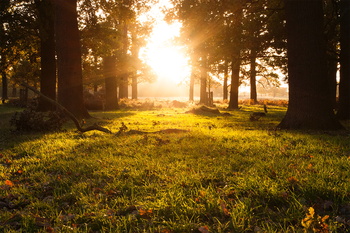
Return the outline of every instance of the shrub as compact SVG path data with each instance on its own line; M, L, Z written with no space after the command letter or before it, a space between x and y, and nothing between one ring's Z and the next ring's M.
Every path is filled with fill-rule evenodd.
M49 113L37 112L34 110L35 106L30 106L21 112L15 112L10 121L11 126L15 126L17 131L60 131L64 122L67 120L57 112L47 112Z

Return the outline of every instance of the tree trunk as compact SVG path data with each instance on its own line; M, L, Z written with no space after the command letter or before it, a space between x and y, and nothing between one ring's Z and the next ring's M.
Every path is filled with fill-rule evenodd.
M193 102L194 100L194 72L192 67L192 69L190 78L190 82L189 97L189 101Z
M340 4L341 9L342 19L340 23L340 44L341 48L340 59L340 73L339 94L339 103L337 115L338 119L343 120L350 120L350 0L341 0L341 6Z
M257 98L256 81L256 50L253 48L251 51L251 55L250 60L251 64L250 65L250 99L254 102L252 103L257 103Z
M122 64L123 62L122 69L123 69L119 84L119 97L120 99L124 98L128 98L128 69L127 62L128 42L128 34L127 36L128 30L127 24L124 20L123 44L123 59Z
M113 56L107 56L109 57L104 57L103 62L103 71L105 79L106 100L105 110L114 110L118 109L117 92L117 85L116 62L116 58Z
M228 98L228 90L227 86L228 76L228 59L226 58L224 62L225 62L224 65L224 74L223 89L223 100L227 100Z
M343 127L336 118L332 108L327 74L326 49L323 33L323 17L322 0L306 1L285 0L285 9L287 24L287 38L288 42L287 47L288 62L289 82L289 103L287 112L284 118L278 127L284 129L308 129L323 130L342 129Z
M2 103L4 104L6 99L8 99L8 84L6 72L4 68L3 67L3 63L1 68L2 68L1 72L2 78Z
M17 88L14 86L12 89L12 97L17 97Z
M132 77L132 99L137 100L138 96L138 88L137 84L138 86L137 79L137 71L135 71Z
M206 90L207 82L207 71L206 67L207 63L206 58L205 56L202 56L201 67L201 74L200 91L200 103L203 104L207 104L207 94Z
M84 105L83 92L83 83L81 61L80 41L77 18L76 4L76 0L55 0L55 29L56 41L57 57L58 79L58 102L62 105L78 119L89 118L90 116Z
M96 84L93 84L94 95L95 94L96 96L98 89L98 84L94 83Z
M132 99L137 100L138 96L138 67L140 67L139 55L140 47L138 46L136 37L133 33L132 38L132 42L133 40L131 51L132 51L133 61L134 61L133 64L130 64L131 67L133 67L132 78Z
M56 66L55 49L54 26L54 12L53 3L51 0L41 1L36 0L35 3L36 3L40 18L39 21L41 25L40 30L41 59L40 89L41 93L50 98L56 101ZM53 104L42 98L40 98L39 104L37 110L42 111L55 110L56 106Z
M235 54L236 55L232 56L232 62L231 67L232 65L231 83L230 96L230 100L228 108L229 109L233 110L234 109L238 109L238 104L239 84L239 77L241 60L239 55L240 51L239 49L236 49Z
M241 42L242 34L242 27L241 23L240 23L243 16L243 8L240 6L237 10L236 22L233 26L232 30L232 34L235 35L234 40L231 46L232 48L230 52L231 54L231 73L232 71L231 78L230 100L229 104L228 109L238 109L238 105L239 83L239 77L241 62L240 53L242 46Z
M337 67L338 63L337 62L334 57L334 59L328 60L327 65L328 75L329 87L330 91L330 95L332 106L333 109L337 109L337 103L336 99L337 91L337 82L336 78L337 72Z

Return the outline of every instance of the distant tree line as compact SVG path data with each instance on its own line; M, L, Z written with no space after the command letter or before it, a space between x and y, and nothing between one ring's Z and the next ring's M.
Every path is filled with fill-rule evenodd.
M240 1L222 0L171 0L175 8L167 9L166 18L169 22L177 20L182 23L181 33L177 42L185 48L190 60L192 71L190 78L190 100L193 100L193 87L197 79L200 83L200 102L206 104L212 75L222 76L223 98L229 100L229 109L238 109L238 87L247 78L251 88L250 99L257 100L257 77L263 77L271 83L278 83L277 69L285 75L289 85L289 106L285 117L278 127L285 128L339 129L343 127L338 120L350 119L349 29L350 17L350 0L316 0L312 1L274 0L244 0ZM96 0L1 0L0 5L0 19L2 26L0 30L0 68L3 86L2 99L7 99L7 86L19 84L19 79L40 87L41 92L55 100L58 95L58 101L80 119L89 116L83 104L83 85L91 85L96 92L98 85L104 84L106 93L106 110L118 109L117 98L128 98L128 85L132 85L132 96L137 99L137 83L141 81L152 81L155 77L150 68L138 59L138 53L152 29L152 22L141 24L137 21L137 16L149 9L153 2L145 0L112 0L108 1ZM340 66L339 101L336 107L336 74ZM42 110L50 110L54 107L43 100L38 107Z

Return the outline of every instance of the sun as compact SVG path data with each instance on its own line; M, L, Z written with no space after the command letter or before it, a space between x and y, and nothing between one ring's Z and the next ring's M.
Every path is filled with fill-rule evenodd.
M151 35L149 39L149 42L145 48L141 49L140 54L147 63L151 66L158 76L159 79L165 79L170 82L178 84L190 75L190 68L188 64L188 58L182 53L181 48L175 46L172 41L174 37L179 35L181 26L181 24L177 22L173 23L169 25L160 18L154 27Z
M184 57L179 50L174 47L166 47L162 48L158 48L153 51L148 53L149 59L149 64L154 70L157 74L160 79L164 79L165 78L178 84L186 78L189 74L188 59Z

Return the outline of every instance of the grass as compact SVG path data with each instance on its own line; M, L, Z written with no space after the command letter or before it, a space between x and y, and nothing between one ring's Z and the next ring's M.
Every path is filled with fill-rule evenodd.
M231 111L231 116L212 114L185 114L186 109L160 108L142 111L138 110L123 110L112 112L90 112L95 118L87 120L88 125L97 123L116 133L123 122L129 129L151 131L172 128L185 129L188 133L174 134L124 135L119 137L95 131L82 134L76 131L72 123L65 124L65 132L47 133L22 133L10 132L9 120L16 109L0 104L0 228L5 232L229 232L324 232L349 232L350 200L350 148L348 132L282 131L273 129L283 118L287 107L273 106L268 107L269 114L258 121L248 121L252 111L262 111L262 105L244 105L241 110ZM348 128L349 122L343 122Z

